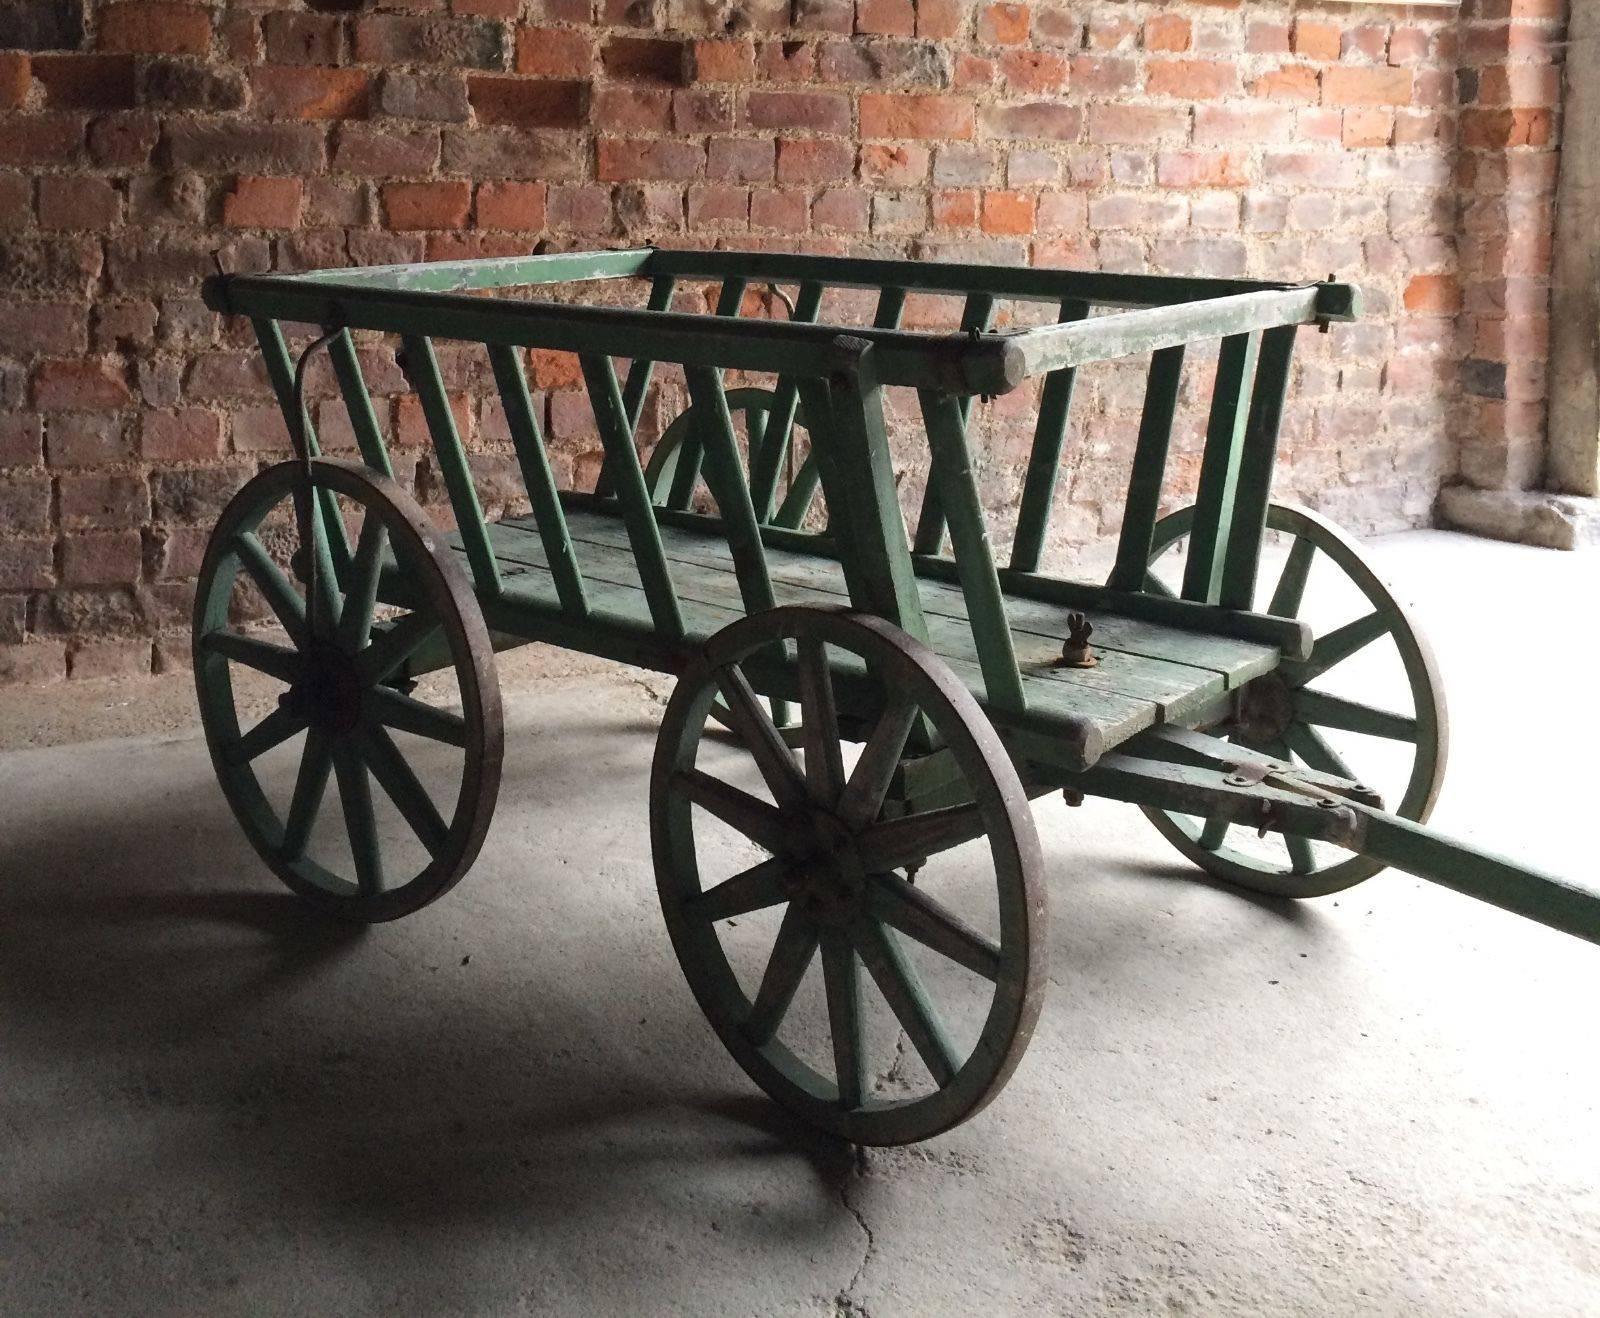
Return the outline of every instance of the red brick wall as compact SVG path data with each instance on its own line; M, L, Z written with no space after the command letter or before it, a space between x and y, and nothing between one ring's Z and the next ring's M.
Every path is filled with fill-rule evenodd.
M320 14L293 0L12 0L0 21L0 680L33 681L182 664L190 584L208 527L233 488L286 445L254 353L196 300L214 253L232 270L427 259L648 240L1296 279L1338 274L1367 288L1366 322L1304 338L1279 487L1365 529L1427 521L1442 480L1524 480L1541 431L1544 298L1555 137L1557 0L1469 0L1464 16L1442 9L1229 0L1017 4L937 0L400 0ZM1138 401L1138 372L1113 368L1084 384L1058 519L1060 547L1114 531ZM1015 481L1029 394L979 410L987 496L1002 521ZM564 473L589 471L594 445L560 362L534 364ZM461 409L487 481L507 468L495 409L471 398L463 365ZM418 422L385 349L372 347L367 365L403 445L417 440ZM341 432L331 399L316 406L328 439ZM1196 453L1189 429L1180 439L1179 486ZM427 460L405 467L431 493Z

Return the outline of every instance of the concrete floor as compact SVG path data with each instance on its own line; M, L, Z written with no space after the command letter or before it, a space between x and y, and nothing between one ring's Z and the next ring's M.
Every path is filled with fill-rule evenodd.
M216 791L181 679L0 697L0 736L35 745L93 728L156 734L0 754L0 1313L233 1314L1350 1314L1591 1315L1600 1311L1600 1062L1594 1046L1600 953L1407 877L1383 876L1344 896L1299 906L1247 898L1198 882L1131 807L1042 803L1037 812L1053 880L1052 992L1031 1050L1006 1092L978 1119L927 1145L863 1155L797 1130L735 1069L697 1013L660 926L645 835L647 766L663 685L618 672L520 678L510 664L507 777L494 830L474 873L444 901L401 923L362 933L313 920L255 862ZM1596 882L1593 752L1600 555L1568 555L1422 532L1375 542L1374 556L1435 638L1454 709L1455 757L1436 824Z

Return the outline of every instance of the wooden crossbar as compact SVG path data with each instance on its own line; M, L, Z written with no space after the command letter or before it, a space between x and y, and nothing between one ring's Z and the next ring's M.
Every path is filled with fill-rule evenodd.
M430 338L409 335L402 338L404 357L403 369L419 399L433 443L434 449L478 592L491 598L500 594L500 576L464 448L452 412Z
M1075 387L1076 367L1065 367L1047 374L1042 388L1034 438L1024 482L1010 561L1011 569L1029 572L1037 571L1052 514L1054 496ZM1090 303L1076 298L1061 301L1057 323L1068 323L1084 319L1090 312Z
M1153 354L1148 372L1143 411L1124 508L1124 515L1116 562L1108 584L1115 590L1136 591L1143 589L1148 570L1162 489L1165 481L1172 430L1178 404L1186 348L1179 346L1160 350Z
M599 435L615 474L618 500L655 628L667 641L680 642L686 634L682 612L672 579L611 358L603 354L586 353L579 356Z
M930 485L937 484L948 521L953 553L988 701L998 709L1019 714L1026 709L1026 700L980 501L971 468L971 454L965 431L966 421L959 402L949 394L925 390L918 393L931 453Z
M589 613L589 604L541 430L534 412L519 351L499 344L488 348L491 365L534 516L563 611L577 620Z
M915 534L914 551L919 554L936 554L940 552L944 537L946 518L940 502L939 483L930 480L926 488ZM975 335L988 331L993 317L995 298L990 292L969 294L964 305L960 328L963 334ZM963 429L970 416L973 401L971 395L964 395L959 402Z
M1252 333L1224 338L1219 355L1206 441L1197 491L1195 515L1186 559L1182 590L1183 598L1213 605L1219 601L1223 565L1238 483L1244 428L1248 413L1248 401L1260 346L1260 334Z

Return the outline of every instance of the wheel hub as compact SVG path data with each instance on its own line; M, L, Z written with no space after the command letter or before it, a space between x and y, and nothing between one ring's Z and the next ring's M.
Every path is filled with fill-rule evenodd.
M861 912L866 890L866 875L855 846L854 834L830 811L815 809L797 831L805 841L804 850L790 871L787 885L790 898L815 919L830 924L847 924Z
M1256 678L1245 685L1239 694L1236 717L1237 729L1250 743L1258 745L1275 743L1281 740L1295 719L1294 691L1280 674L1272 672Z
M283 697L284 704L303 713L313 727L335 735L347 735L358 725L362 714L364 686L353 657L334 646L318 645L306 654L302 676Z

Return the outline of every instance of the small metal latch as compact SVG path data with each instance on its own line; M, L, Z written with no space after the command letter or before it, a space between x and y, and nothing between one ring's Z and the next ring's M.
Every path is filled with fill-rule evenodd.
M1089 644L1089 639L1093 632L1093 626L1083 613L1073 612L1068 615L1069 636L1063 644L1060 664L1065 667L1088 668L1097 666L1098 660Z

